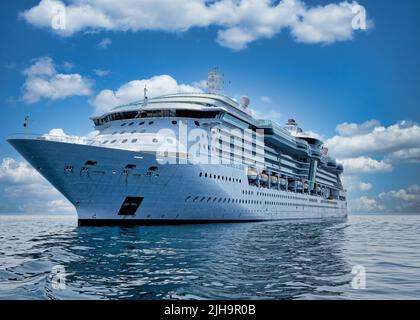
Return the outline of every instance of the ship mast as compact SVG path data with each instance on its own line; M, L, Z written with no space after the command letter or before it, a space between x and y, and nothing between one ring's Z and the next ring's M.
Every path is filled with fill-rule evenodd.
M224 83L223 78L224 75L219 72L219 67L213 67L209 70L207 82L208 92L208 93L213 94L220 94L220 93L223 88Z

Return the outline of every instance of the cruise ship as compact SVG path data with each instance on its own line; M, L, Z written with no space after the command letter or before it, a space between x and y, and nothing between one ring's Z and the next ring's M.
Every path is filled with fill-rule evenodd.
M329 155L321 140L303 131L292 118L283 127L274 121L257 119L251 111L249 99L245 97L238 101L216 92L200 93L180 93L148 98L145 90L144 100L116 107L105 114L91 118L98 133L93 139L86 139L28 133L9 135L8 142L44 177L74 205L77 211L79 225L235 222L293 219L327 219L347 217L346 192L340 178L344 167Z

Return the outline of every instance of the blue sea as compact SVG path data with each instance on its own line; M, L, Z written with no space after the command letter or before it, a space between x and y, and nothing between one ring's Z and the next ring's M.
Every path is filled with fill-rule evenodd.
M0 299L420 299L420 216L382 215L367 216L351 216L346 220L327 222L305 221L194 225L122 227L77 227L76 217L36 216L0 216Z

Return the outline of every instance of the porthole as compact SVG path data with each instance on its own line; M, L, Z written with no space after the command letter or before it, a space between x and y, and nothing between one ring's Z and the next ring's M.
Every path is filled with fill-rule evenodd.
M159 142L158 141L158 139L154 138L153 138L152 142L155 143Z
M126 143L128 140L129 139L126 139L122 140L122 143Z
M175 125L177 124L177 121L173 120L175 121L172 121L172 124Z
M127 132L125 131L121 131L120 135L121 134L125 134Z
M112 140L110 143L112 144L116 142L116 140Z
M138 124L141 125L142 125L146 122L143 121Z
M154 121L151 121L147 124L151 125L154 124Z
M122 123L120 126L122 127L126 125L126 123Z
M108 143L109 140L106 140L101 143L104 144Z
M138 139L134 139L130 142L135 143L139 140Z
M132 122L127 125L130 126L131 126L135 123L133 122Z
M118 133L118 131L115 131L111 134L114 135Z
M200 123L198 121L194 121L194 123L196 126L200 126Z

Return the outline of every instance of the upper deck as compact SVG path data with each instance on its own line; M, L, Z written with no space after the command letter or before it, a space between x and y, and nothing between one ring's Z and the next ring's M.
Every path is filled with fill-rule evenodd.
M256 119L248 107L231 98L221 94L199 93L179 93L160 96L153 98L146 99L115 107L105 114L90 118L94 121L96 129L101 130L108 128L114 123L132 119L139 121L144 118L165 118L170 119L175 118L190 119L216 119L218 123L225 125L229 128L249 129L253 131L264 130L264 141L278 151L304 158L314 158L320 160L327 170L342 172L342 166L335 164L335 160L322 153L323 142L318 139L293 130L298 129L296 123L288 123L284 128L273 120Z

